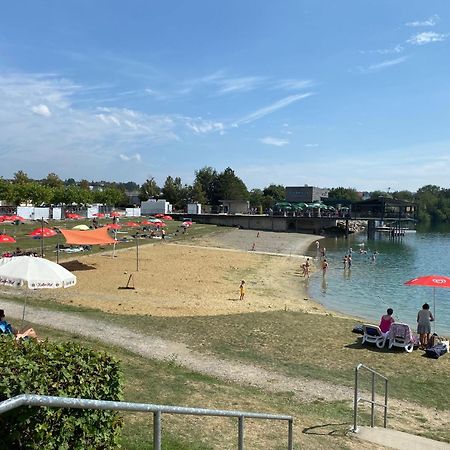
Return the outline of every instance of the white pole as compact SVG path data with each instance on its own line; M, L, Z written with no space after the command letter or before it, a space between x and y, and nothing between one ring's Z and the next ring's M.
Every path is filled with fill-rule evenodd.
M433 333L437 332L436 331L436 306L435 291L435 287L433 287L433 314L434 318L433 327Z

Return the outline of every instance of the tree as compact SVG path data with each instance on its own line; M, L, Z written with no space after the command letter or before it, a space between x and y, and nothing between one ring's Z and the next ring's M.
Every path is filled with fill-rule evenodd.
M86 190L90 190L90 186L91 184L88 180L84 179L82 180L81 180L79 184L80 188Z
M217 183L215 191L216 192L217 200L223 199L232 200L248 200L249 194L247 188L245 184L240 178L236 176L233 170L228 166L224 171L219 174L217 178Z
M286 191L284 186L282 185L278 185L272 184L264 188L263 192L264 196L272 198L273 202L280 202L285 200L286 196Z
M24 171L20 170L18 172L14 173L13 183L17 184L24 183L28 183L30 180L28 176Z
M376 190L370 193L370 199L376 199L380 197L392 198L392 196L389 192L378 190Z
M59 176L54 173L49 173L45 179L43 180L43 184L48 187L51 188L58 188L63 186L64 185L63 181L59 178Z
M178 178L174 180L171 176L167 176L164 185L162 189L162 195L165 200L174 205L179 202L180 198L181 184L181 180L182 179Z
M262 190L260 189L252 189L249 194L250 206L258 208L260 206L262 207L264 200L264 195Z
M161 190L157 184L153 177L151 177L144 182L140 189L140 191L139 198L143 201L145 201L151 198L158 198L161 192Z
M338 188L333 188L329 190L329 194L328 195L330 199L332 199L353 202L357 202L361 200L361 198L359 194L356 190L357 189L352 188L336 187Z
M205 193L208 203L212 205L218 205L218 200L216 197L216 187L218 176L216 170L208 166L206 166L201 169L195 171L195 177L194 184L198 182L200 185L203 192Z
M189 188L189 192L188 195L190 199L192 202L196 202L202 204L206 204L208 200L207 199L206 193L203 189L201 183L198 180L193 182L195 183Z

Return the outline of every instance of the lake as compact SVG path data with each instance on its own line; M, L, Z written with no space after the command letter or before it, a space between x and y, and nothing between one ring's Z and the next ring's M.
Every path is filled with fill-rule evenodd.
M348 239L341 237L320 239L321 248L325 246L329 268L324 278L319 270L311 276L308 285L309 296L330 309L366 319L377 324L388 307L392 307L397 321L406 322L415 330L417 312L426 301L433 312L433 288L405 286L404 282L418 276L435 274L450 276L450 226L442 226L431 230L417 228L417 233L408 233L402 238L392 238L383 233L376 233L375 240L368 240L365 233L350 235ZM438 334L450 335L450 289L435 289L436 304L436 330ZM343 270L343 257L352 247L352 269ZM315 246L309 249L308 254L315 257ZM374 252L378 253L373 261L372 256ZM368 253L360 253L361 248Z

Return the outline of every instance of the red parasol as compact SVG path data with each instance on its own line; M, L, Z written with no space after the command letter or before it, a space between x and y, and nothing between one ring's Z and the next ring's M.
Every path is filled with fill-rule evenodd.
M165 220L173 220L172 216L168 215L164 215L162 218Z
M110 213L110 217L120 217L121 215L121 213L114 211Z
M93 217L102 218L106 217L105 216L105 214L103 213L95 213L94 212Z
M16 240L12 237L8 235L4 234L1 234L0 237L0 243L16 243Z
M156 214L155 213L154 217L160 218L164 217L164 214L160 213Z
M145 221L141 221L140 224L141 225L152 225L153 223L147 220L143 220Z
M29 236L36 237L41 237L45 238L52 237L56 235L57 235L56 231L52 229L46 228L38 228L29 233Z
M162 227L166 227L167 225L163 222L154 222L156 223L152 223L152 226L160 228Z
M81 215L74 213L68 213L64 216L66 216L66 218L73 219L81 219L82 217Z
M138 223L134 222L129 222L125 223L125 226L130 227L139 227L140 225Z
M117 230L123 228L119 225L117 224L109 224L105 226L109 229Z
M450 288L450 277L438 275L429 275L415 278L404 283L405 285L414 286L420 286L433 287L433 314L436 319L435 311L436 307L435 288ZM434 323L434 332L435 330L435 321Z

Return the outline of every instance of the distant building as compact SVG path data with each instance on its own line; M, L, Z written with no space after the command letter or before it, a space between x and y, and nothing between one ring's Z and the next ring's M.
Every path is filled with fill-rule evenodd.
M328 189L325 189L306 185L304 186L286 187L286 202L298 202L311 203L320 201L324 199L328 198Z
M221 203L221 212L231 214L245 214L249 212L250 207L250 203L249 201L239 200L219 200L219 203Z
M139 197L140 193L140 191L138 190L133 191L125 190L125 195L127 196L128 204L131 205L138 205L142 202L141 201Z

